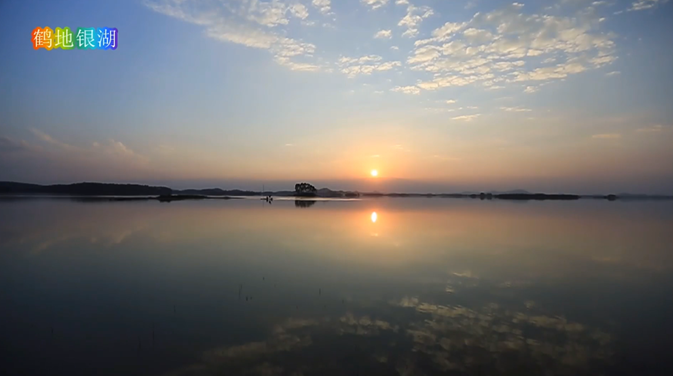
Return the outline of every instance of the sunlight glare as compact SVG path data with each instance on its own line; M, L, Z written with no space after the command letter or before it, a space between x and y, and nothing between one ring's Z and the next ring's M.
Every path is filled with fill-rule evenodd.
M372 212L371 216L371 220L374 224L377 220L377 214L376 212Z
M371 176L376 177L378 176L378 171L376 170L371 170Z

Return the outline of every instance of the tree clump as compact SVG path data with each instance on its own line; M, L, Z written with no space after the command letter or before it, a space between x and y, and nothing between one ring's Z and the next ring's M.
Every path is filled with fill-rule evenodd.
M317 189L312 185L308 183L304 182L300 183L295 184L295 194L296 196L307 197L315 197L317 193Z

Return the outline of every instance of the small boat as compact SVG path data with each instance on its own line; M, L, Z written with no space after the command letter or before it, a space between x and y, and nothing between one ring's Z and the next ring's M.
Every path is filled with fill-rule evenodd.
M273 201L273 197L270 195L269 195L265 197L261 197L260 200L263 200L269 203L271 203ZM260 194L262 196L263 196L265 192L264 185L262 191Z

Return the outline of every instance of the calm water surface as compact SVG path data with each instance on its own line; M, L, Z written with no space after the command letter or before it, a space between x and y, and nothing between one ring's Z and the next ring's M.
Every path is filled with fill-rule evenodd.
M79 202L68 200L0 200L0 350L3 375L433 375L437 374L504 375L673 375L673 202L517 202L413 198L311 203L277 200L271 205L255 200L159 202Z

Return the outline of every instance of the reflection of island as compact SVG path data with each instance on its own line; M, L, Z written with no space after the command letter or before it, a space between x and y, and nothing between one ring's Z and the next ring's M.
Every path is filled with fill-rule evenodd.
M317 201L313 200L295 200L294 202L296 207L303 208L307 208L312 206L316 204Z

